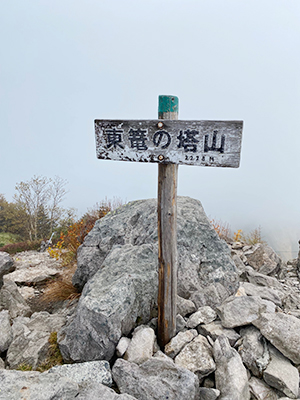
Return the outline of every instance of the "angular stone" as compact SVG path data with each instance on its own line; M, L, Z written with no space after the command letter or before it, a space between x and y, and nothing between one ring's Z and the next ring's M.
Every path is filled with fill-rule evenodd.
M282 307L282 302L278 292L275 290L270 288L258 286L248 282L243 282L245 283L241 283L242 286L245 290L247 295L250 296L258 296L262 298L263 299L268 300L280 307Z
M196 328L198 325L203 324L207 324L213 321L217 318L217 314L216 313L212 308L208 306L206 306L199 308L196 312L191 315L187 321L186 326L191 329Z
M271 359L269 363L263 374L263 378L267 384L277 389L283 393L287 396L293 399L297 399L299 392L299 374L297 368L293 366L289 360L280 353L277 349L272 346L269 347Z
M48 252L41 252L33 250L29 251L26 251L18 253L13 257L15 266L17 270L25 269L29 267L33 268L38 267L44 266L48 268L52 268L57 269L61 268L61 261L55 259L50 256Z
M172 358L173 358L182 350L185 345L193 340L198 335L196 330L188 330L186 331L180 332L174 337L171 340L165 347L165 354Z
M131 395L140 400L159 400L163 399L182 400L198 400L199 382L197 376L186 369L178 367L171 361L153 357L139 366L135 363L131 363L122 359L117 359L112 369L113 378L122 394L126 393Z
M227 296L234 293L238 284L238 278L234 263L230 257L230 251L225 242L221 241L209 222L199 201L185 197L178 197L177 207L178 255L178 295L187 299L195 292L199 292L208 285L213 285L217 282L220 286L224 287ZM129 203L99 220L86 238L78 253L78 267L73 278L73 284L82 288L87 281L101 268L105 260L114 247L128 245L138 246L146 244L157 244L157 203L155 199L137 201ZM157 259L157 252L153 254L153 259ZM201 269L198 268L201 263Z
M224 328L223 327L221 323L221 321L214 321L210 323L198 326L197 331L201 334L205 336L210 336L214 341L216 340L218 336L225 335L228 339L231 346L233 346L240 337L240 336L234 329Z
M214 344L213 351L214 357L216 364L215 378L216 380L216 388L221 391L220 400L250 400L250 394L248 382L247 372L237 351L231 347L227 338L223 335L217 338Z
M244 264L242 260L239 255L235 254L232 257L232 258L239 273L240 274L242 274L245 270L246 269Z
M0 369L5 369L5 364L2 358L0 358Z
M79 395L73 400L137 400L136 398L131 396L127 394L118 394L112 389L104 385L98 384L92 384L80 391Z
M79 362L101 359L110 360L114 353L117 344L121 336L126 336L134 328L137 320L143 323L149 322L157 297L157 282L158 278L156 269L157 259L153 260L153 253L157 250L151 245L133 246L129 245L120 247L115 247L105 261L105 266L95 274L85 287L79 301L74 319L59 333L59 343L61 352L65 360Z
M249 265L246 269L244 276L249 282L256 285L261 286L277 289L278 291L282 291L282 285L276 278L269 276L263 274L253 270Z
M95 384L103 384L107 386L112 386L112 376L109 363L106 361L93 361L89 362L74 364L66 364L58 366L52 367L48 372L48 374L55 374L58 376L67 378L76 383L80 386L85 386Z
M13 319L19 316L29 317L32 313L30 308L19 292L16 284L12 281L6 281L1 290L0 291L0 311L4 310L8 310L10 315L11 319Z
M51 332L56 332L62 327L65 322L65 317L56 314L51 315L46 312L41 312L37 313L34 313L31 318L23 317L18 317L15 319L12 327L13 339L7 353L7 361L11 369L16 367L21 364L26 364L30 365L35 369L39 364L45 360L49 348L49 344L48 340Z
M261 298L256 296L242 296L240 297L236 297L224 303L217 308L217 312L221 320L223 327L230 328L247 325L253 322L259 317L261 313L265 311L266 307L263 303Z
M184 347L179 354L175 357L175 364L183 368L185 368L197 374L200 379L208 375L214 371L216 367L212 355L212 348L205 337L199 334L195 339L186 345Z
M118 357L122 357L125 353L130 343L130 339L126 337L121 337L116 348L117 355Z
M217 282L201 289L201 291L196 291L192 294L190 298L195 304L197 308L208 305L215 309L219 305L223 303L230 295L230 292L222 285ZM234 292L239 288L237 286Z
M0 251L0 290L3 284L3 275L7 274L13 271L15 268L13 260L9 255L8 253Z
M12 339L12 330L10 322L9 312L6 310L4 310L0 312L0 353L6 351L11 343Z
M176 334L181 331L185 329L186 325L186 320L179 314L177 314L176 317Z
M200 395L199 399L202 400L215 400L219 398L220 392L219 390L211 388L208 388L200 387Z
M265 305L265 309L264 312L267 313L275 313L276 311L276 306L273 302L263 299L262 300L262 304Z
M20 293L24 300L26 300L26 301L31 298L35 296L36 289L34 287L26 286L19 286L18 289Z
M155 200L145 200L128 204L97 221L93 229L87 236L78 253L78 267L73 278L73 284L81 288L85 285L74 319L68 323L59 336L60 349L65 360L79 362L100 359L110 360L121 336L126 336L139 323L147 323L157 312L158 263L157 236L157 204ZM178 217L177 221L178 231L178 295L186 299L201 297L205 289L204 305L219 304L238 288L238 275L230 256L230 251L225 242L221 241L206 217L200 202L187 198L178 198Z
M70 400L74 400L79 392L78 385L68 379L59 376L55 374L40 373L35 371L28 372L12 370L0 370L0 400L19 400L23 399L38 400L52 400L57 399Z
M243 361L247 368L257 377L262 377L263 370L267 367L270 358L267 344L265 339L259 330L253 326L251 326L241 329L240 334L242 338L242 342L238 349L238 351Z
M272 400L277 400L280 398L279 397L275 391L270 388L265 382L255 377L251 377L249 381L249 385L251 394L254 396L254 399L259 400L267 400L265 399Z
M296 364L300 364L300 320L294 316L281 313L263 313L258 320L253 321L253 323L270 342L285 356Z
M130 342L127 350L124 357L127 361L137 363L135 364L140 364L146 361L152 357L153 353L153 349L155 337L155 334L153 329L149 327L143 326L139 326L134 330L132 338Z
M42 267L31 267L20 269L8 274L4 278L4 283L8 280L13 281L18 284L25 284L42 283L47 281L50 279L60 275L59 271L55 269L41 266Z
M274 274L279 271L281 266L282 262L280 258L274 251L271 247L265 244L258 243L243 254L247 257L247 263L259 272L266 275Z
M194 303L191 300L185 299L179 296L177 296L177 313L184 317L189 314L191 314L195 312L196 311L196 307Z

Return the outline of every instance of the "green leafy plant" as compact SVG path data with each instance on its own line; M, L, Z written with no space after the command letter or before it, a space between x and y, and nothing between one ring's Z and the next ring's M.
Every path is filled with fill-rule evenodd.
M33 369L31 365L24 363L22 363L18 365L16 369L22 371L32 371L32 369Z

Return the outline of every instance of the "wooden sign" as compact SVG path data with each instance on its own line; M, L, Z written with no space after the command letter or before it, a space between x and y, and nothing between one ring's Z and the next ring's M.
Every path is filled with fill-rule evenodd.
M177 265L177 192L178 164L191 165L239 168L241 148L243 121L184 121L178 120L178 98L174 96L159 96L158 120L95 120L96 146L97 155L98 159L158 163L158 259L159 263L158 272L159 279L158 292L158 342L162 349L176 333Z
M239 168L240 159L243 121L195 121L169 120L163 120L95 120L96 146L97 157L100 159L141 162L153 162L167 164L176 164Z

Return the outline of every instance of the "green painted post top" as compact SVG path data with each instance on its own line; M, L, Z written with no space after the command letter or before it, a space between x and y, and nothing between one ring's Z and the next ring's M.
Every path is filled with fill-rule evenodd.
M165 95L160 95L159 97L158 118L163 118L165 113L177 113L178 115L178 110L179 100L177 96Z

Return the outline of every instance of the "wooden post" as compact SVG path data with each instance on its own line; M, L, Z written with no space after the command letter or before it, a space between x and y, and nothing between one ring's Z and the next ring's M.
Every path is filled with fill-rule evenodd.
M175 335L176 331L176 308L177 286L177 188L178 164L164 164L160 163L158 167L158 245L159 267L158 307L158 343L162 349ZM174 96L159 96L159 104L158 119L167 119L178 120L178 98Z

